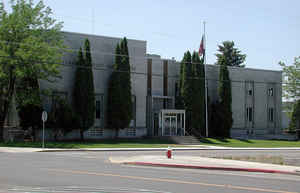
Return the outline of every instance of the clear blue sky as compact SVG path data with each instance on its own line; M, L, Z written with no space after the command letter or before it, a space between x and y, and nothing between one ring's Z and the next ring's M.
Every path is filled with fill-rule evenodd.
M207 59L208 63L215 63L216 59L215 54L217 50L217 45L226 40L233 40L238 48L247 55L246 66L251 68L280 69L278 62L281 61L291 64L295 56L300 56L300 0L259 0L245 1L237 0L209 0L205 1L193 0L87 0L83 1L77 0L44 0L45 4L52 8L56 18L64 22L64 30L69 31L120 37L125 36L129 38L136 39L147 40L147 53L159 54L163 57L174 57L180 61L184 52L188 49L193 50L198 49L203 31L203 21L206 21L207 43Z

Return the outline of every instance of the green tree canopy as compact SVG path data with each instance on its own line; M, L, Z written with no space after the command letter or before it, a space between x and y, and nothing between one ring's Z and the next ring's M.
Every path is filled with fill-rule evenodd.
M244 67L246 66L242 64L246 61L246 56L245 54L241 54L241 51L234 47L235 45L233 41L225 41L221 44L223 45L218 45L218 52L220 52L216 54L217 59L217 63L216 64L220 65L224 65L238 67Z
M289 127L292 130L296 130L296 129L300 130L300 100L297 100L293 107L293 110L291 120Z
M299 99L300 99L300 57L295 57L293 65L287 65L283 62L279 62L279 65L282 67L283 71L283 83L284 83L282 87L283 87L283 97L290 101L295 101Z
M32 77L39 79L49 80L53 77L57 77L59 74L59 67L62 60L62 55L64 48L62 38L60 31L62 28L62 23L58 23L55 19L52 18L52 12L50 8L45 6L42 0L35 4L34 4L33 0L11 0L10 3L9 12L4 9L3 3L0 3L0 72L1 86L0 91L2 100L0 108L0 140L2 140L4 121L6 119L11 101L17 85L19 85L23 78Z
M43 110L43 107L42 102L40 96L40 90L38 80L36 77L24 77L16 86L16 98L18 114L20 119L20 125L23 129L27 130L27 129L31 128L33 138L34 142L36 138L35 136L36 130L40 129L41 123L40 119L36 117L40 117Z

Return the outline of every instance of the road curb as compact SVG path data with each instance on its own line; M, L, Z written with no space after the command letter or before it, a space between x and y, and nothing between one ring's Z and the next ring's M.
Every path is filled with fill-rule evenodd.
M165 151L168 149L166 148L103 148L99 149L50 149L40 150L36 152L60 152L77 151L84 151L88 152L103 151ZM212 150L212 148L172 148L173 151L184 151L189 150L187 151L200 150ZM220 149L216 149L214 150L218 150Z
M146 166L161 167L181 168L194 169L201 169L214 170L233 171L253 172L266 173L275 173L282 174L295 175L300 176L300 172L294 172L278 170L265 169L255 168L247 168L229 167L224 167L212 166L194 165L176 164L164 164L160 163L142 162L123 162L123 164L134 165Z
M88 152L103 151L166 151L167 148L106 148L94 149L90 148L92 149L51 149L39 150L36 152L59 152L78 151L84 151ZM184 151L211 150L222 150L226 151L233 150L249 150L256 151L275 150L287 150L300 151L300 148L211 148L207 147L209 148L172 148L173 151Z

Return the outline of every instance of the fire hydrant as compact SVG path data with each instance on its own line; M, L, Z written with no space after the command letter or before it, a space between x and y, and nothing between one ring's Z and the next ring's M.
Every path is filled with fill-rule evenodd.
M166 155L168 159L171 159L172 157L172 150L169 146L167 149Z

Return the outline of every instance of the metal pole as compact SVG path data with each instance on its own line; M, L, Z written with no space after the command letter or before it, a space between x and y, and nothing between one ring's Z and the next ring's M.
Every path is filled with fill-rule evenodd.
M208 134L208 95L207 97L208 93L207 80L206 75L207 71L206 70L206 35L205 26L206 22L205 21L203 22L204 28L204 49L205 47L204 51L205 49L204 54L204 64L205 78L204 76L205 80L205 99L206 107L205 105L206 111L206 137L210 136Z
M44 130L45 126L45 122L43 120L43 135L42 148L44 148L44 141L45 129Z

